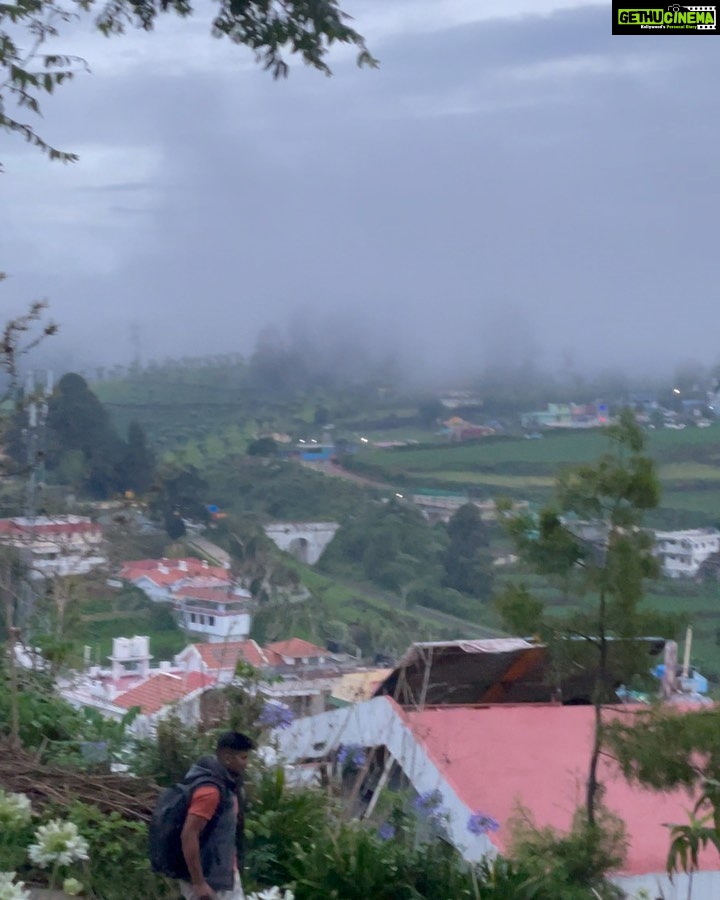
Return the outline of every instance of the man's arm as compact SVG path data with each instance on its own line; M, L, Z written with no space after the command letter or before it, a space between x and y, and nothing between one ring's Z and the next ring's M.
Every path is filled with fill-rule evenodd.
M187 865L194 894L198 900L210 900L214 895L212 890L205 880L202 868L200 849L200 835L208 823L207 819L189 812L186 818L181 835L181 844L184 857Z

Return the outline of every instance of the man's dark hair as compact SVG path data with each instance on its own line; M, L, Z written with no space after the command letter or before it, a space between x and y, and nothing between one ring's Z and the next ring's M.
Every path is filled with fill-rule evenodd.
M255 743L247 736L241 732L230 731L222 734L217 741L216 751L219 752L224 749L234 751L250 751L255 749Z

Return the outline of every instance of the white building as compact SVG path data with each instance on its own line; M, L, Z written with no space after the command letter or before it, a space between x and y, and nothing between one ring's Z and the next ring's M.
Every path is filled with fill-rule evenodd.
M140 713L129 728L130 732L137 737L152 735L160 719L172 712L176 713L185 724L198 722L200 698L204 692L215 683L215 678L170 662L160 662L159 667L151 667L149 637L136 635L130 638L124 637L114 638L109 667L91 666L85 673L76 673L73 677L58 684L60 694L73 706L93 708L107 718L119 721L132 709L138 708Z
M720 552L720 532L715 529L707 528L675 531L656 531L654 552L660 561L664 574L671 578L692 577L697 575L703 562L716 553Z
M239 587L204 587L186 586L173 591L172 596L181 626L189 633L206 636L209 642L241 641L247 638L250 632L252 621L251 609L252 599L249 591Z
M0 542L16 549L30 569L31 577L36 579L88 574L92 569L107 565L102 528L88 517L73 515L51 517L43 516L0 519Z

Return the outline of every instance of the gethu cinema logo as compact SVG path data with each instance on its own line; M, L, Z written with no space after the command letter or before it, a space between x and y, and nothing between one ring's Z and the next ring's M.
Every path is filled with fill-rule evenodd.
M686 28L696 27L702 25L714 27L715 21L716 7L684 8L676 4L669 7L667 11L660 9L624 9L618 11L618 24L629 25L671 26Z

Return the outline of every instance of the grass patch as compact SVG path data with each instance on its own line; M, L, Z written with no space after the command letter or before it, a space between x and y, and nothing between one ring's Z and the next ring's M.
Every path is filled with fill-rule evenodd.
M500 487L520 491L524 489L552 489L555 484L555 478L550 476L532 475L506 475L491 473L463 472L444 472L433 472L433 480L447 482L455 484L465 484L474 486L481 485L487 485L493 487Z
M659 466L659 474L661 481L699 481L720 482L720 467L707 464L690 462L680 462L665 464Z

